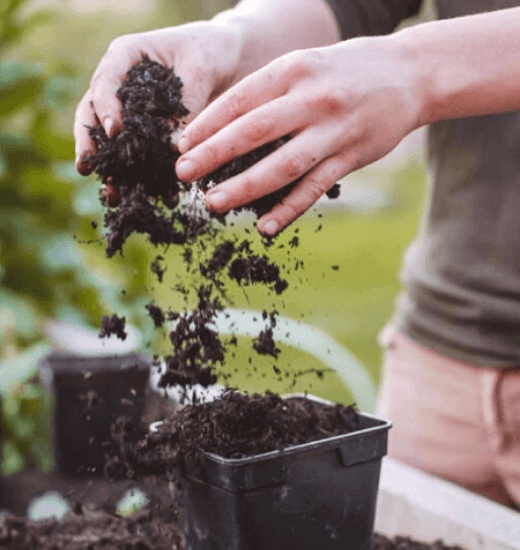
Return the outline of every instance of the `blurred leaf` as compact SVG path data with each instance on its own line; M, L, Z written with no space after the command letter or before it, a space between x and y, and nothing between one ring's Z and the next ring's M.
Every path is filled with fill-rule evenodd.
M59 131L52 126L52 121L53 115L52 111L41 111L35 116L32 132L33 141L40 153L48 159L55 161L63 160L64 161L74 158L74 144L70 136Z
M19 384L33 376L37 373L37 362L50 352L50 346L46 343L41 342L32 346L24 352L11 359L0 361L0 393L5 395Z
M0 339L7 328L14 328L22 336L28 338L33 338L37 335L39 315L37 311L28 300L23 298L18 294L0 287Z
M4 444L2 449L3 459L2 463L1 472L4 476L8 476L13 474L19 471L23 468L25 462L22 455L12 441L6 440Z
M81 265L81 258L79 254L74 241L70 234L66 233L67 234L57 235L46 241L41 251L42 255L41 257L44 264L50 272L57 272L65 268L69 268Z
M49 79L48 79L45 85L44 93L43 97L46 108L53 110L62 110L70 101L78 96L82 88L81 82L73 76L61 75L59 74Z
M12 60L0 63L0 92L2 96L2 100L0 103L0 118L10 114L17 109L31 102L42 93L44 85L42 78L42 71L35 65Z

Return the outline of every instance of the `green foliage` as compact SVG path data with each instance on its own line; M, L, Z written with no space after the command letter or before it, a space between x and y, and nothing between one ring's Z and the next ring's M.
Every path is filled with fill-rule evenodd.
M3 395L4 473L31 466L45 469L52 463L48 430L41 421L42 415L47 415L49 404L35 374L37 361L47 349L43 341L42 326L46 318L73 317L83 323L98 327L101 315L110 312L121 300L120 289L115 282L127 265L123 259L116 261L100 276L94 266L104 261L105 255L100 233L93 228L91 220L101 225L102 210L98 198L99 184L91 178L81 178L74 169L74 143L71 133L58 124L58 117L78 101L84 85L79 78L80 66L50 57L39 63L20 59L9 53L15 51L29 52L29 33L48 19L49 13L39 11L24 19L22 15L30 0L3 0L0 4L0 173L0 331L0 391ZM138 244L129 247L129 257L142 259L131 266L135 276L127 281L128 294L123 297L123 308L131 310L134 303L142 298L134 288L134 284L146 285L147 256ZM128 314L128 319L139 324L145 312L141 316ZM88 253L84 241L98 242ZM33 376L30 383L26 382L28 376Z

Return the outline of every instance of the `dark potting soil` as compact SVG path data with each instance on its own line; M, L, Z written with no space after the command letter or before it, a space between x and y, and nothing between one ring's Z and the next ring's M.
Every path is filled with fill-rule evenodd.
M60 521L53 519L38 521L32 521L12 515L7 515L0 518L0 548L12 550L185 550L186 544L175 517L167 520L155 518L151 510L141 510L125 518L99 511L78 507L75 511L68 514ZM391 539L376 533L374 536L372 550L464 550L458 546L446 546L439 540L430 544L419 542L407 537L397 536Z
M167 521L155 518L150 510L142 510L126 518L87 508L78 505L75 511L69 513L60 521L53 519L38 521L31 521L11 515L0 517L0 548L12 550L180 550L185 548L184 540L176 520Z
M125 331L126 320L125 317L119 317L116 313L111 316L103 316L101 320L101 328L99 333L99 337L102 338L108 337L114 334L120 339L124 341L128 335Z
M173 415L166 418L156 433L148 433L146 427L139 427L123 418L113 427L114 437L120 452L106 465L106 474L115 479L127 477L132 479L150 475L169 476L196 470L200 466L205 452L213 453L225 458L239 458L256 455L324 438L359 430L360 424L359 416L354 407L321 404L304 398L283 399L273 394L259 395L245 395L230 390L220 398L209 403L187 405Z
M391 539L376 533L374 536L372 549L375 550L465 550L458 546L447 546L442 543L442 541L438 540L430 544L419 542L408 537L396 536Z

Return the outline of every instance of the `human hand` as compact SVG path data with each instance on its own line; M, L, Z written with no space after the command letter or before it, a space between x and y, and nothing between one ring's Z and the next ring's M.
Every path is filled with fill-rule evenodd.
M290 141L244 172L216 186L206 194L207 209L217 213L224 213L275 191L301 178L287 197L258 220L258 231L271 237L287 226L308 209L342 177L382 157L395 147L408 133L421 125L422 93L420 79L413 61L388 37L355 39L331 46L297 51L279 58L244 79L224 93L191 122L184 131L178 145L181 155L176 164L177 176L186 181L198 180L235 158L286 135L291 137Z
M238 38L232 27L209 22L198 22L144 33L125 35L114 40L105 55L101 60L91 80L90 86L77 107L74 126L74 134L76 142L76 168L81 175L89 175L91 168L84 158L96 152L96 142L90 137L87 126L95 127L102 124L107 134L114 139L122 129L121 104L116 93L130 68L141 60L144 55L169 67L174 67L176 75L180 77L184 85L182 90L183 102L190 113L181 123L180 129L191 120L215 97L234 82L238 64L239 52ZM108 180L106 196L114 192ZM171 141L175 144L175 135Z

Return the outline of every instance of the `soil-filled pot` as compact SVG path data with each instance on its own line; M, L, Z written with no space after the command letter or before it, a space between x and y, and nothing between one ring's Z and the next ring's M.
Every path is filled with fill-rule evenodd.
M242 459L226 459L207 452L198 478L190 477L187 482L182 514L188 550L315 550L323 547L329 550L371 550L380 471L382 457L387 453L387 436L391 423L361 412L361 430ZM306 398L321 402L318 398L307 396Z
M50 384L55 398L53 428L54 449L58 470L62 473L72 475L102 475L107 453L111 447L111 423L120 416L128 416L139 422L144 412L145 400L150 372L150 360L146 355L132 354L88 358L90 357L52 354L46 357L39 365L42 379Z

